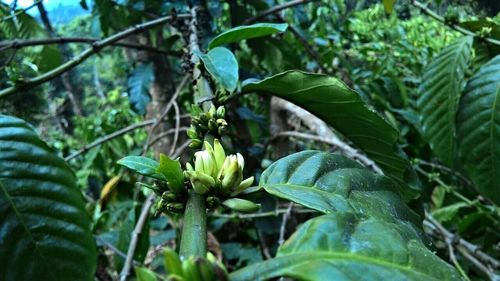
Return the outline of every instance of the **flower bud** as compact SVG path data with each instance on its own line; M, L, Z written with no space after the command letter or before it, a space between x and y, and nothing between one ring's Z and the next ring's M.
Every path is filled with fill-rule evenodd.
M199 194L203 194L207 193L210 189L210 188L214 186L215 182L215 181L212 177L205 174L201 172L195 171L190 171L189 174L190 180L192 185L195 192Z
M219 106L217 109L216 113L216 117L220 119L220 118L224 118L225 116L225 107L223 106Z
M243 191L252 185L254 180L254 177L252 176L242 181L239 185L235 190L233 194L234 195L241 193Z
M195 153L195 171L201 172L207 175L212 175L214 171L215 167L215 162L212 155L209 151L203 150L204 151L199 151Z
M228 125L225 119L220 119L222 118L218 119L217 118L216 122L218 126L226 126Z
M214 119L210 119L208 123L208 127L210 131L216 131L218 128L216 121Z
M237 198L233 198L225 200L221 204L233 210L241 212L253 212L257 211L260 207L260 204L256 204L251 201L243 199Z
M208 114L208 117L212 118L216 116L216 109L214 105L212 103L211 106L209 110L207 116Z
M238 157L234 155L229 155L226 159L224 164L219 174L219 180L221 180L223 191L230 192L241 183L243 175L242 174L242 170L239 165L237 158Z
M202 141L199 139L192 139L191 144L190 142L189 147L194 149L199 148L202 146Z
M198 138L198 134L195 127L192 125L187 131L187 133L188 137L192 139L196 139Z
M215 164L217 172L218 174L221 169L223 165L226 158L225 152L221 144L218 139L214 139L214 148L213 146Z

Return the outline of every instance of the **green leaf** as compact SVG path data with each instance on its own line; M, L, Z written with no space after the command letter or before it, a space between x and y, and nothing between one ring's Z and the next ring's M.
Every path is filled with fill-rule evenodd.
M328 280L344 281L359 280L434 280L438 281L451 280L461 280L453 267L441 260L430 251L408 225L402 224L394 224L371 217L342 212L337 212L309 220L294 234L283 245L279 250L276 258L254 264L234 272L230 276L230 280L235 281L265 280L282 276L290 277L294 280L309 280L313 281Z
M150 158L142 156L127 156L117 161L117 164L124 166L142 175L152 177L161 180L165 181L165 178L162 174L158 174L156 171L159 166L158 162Z
M472 53L472 37L463 37L441 51L435 59L429 65L425 67L422 83L419 89L420 95L417 101L417 106L424 135L435 155L446 165L452 166L456 152L455 134L456 130L455 123L460 97L464 82L464 74L465 70L468 66Z
M339 155L316 151L305 151L290 155L275 162L264 171L259 184L267 191L281 197L328 214L311 219L301 226L278 250L276 258L255 264L232 273L229 279L233 281L264 280L283 276L298 280L368 280L460 280L454 268L434 255L425 245L421 228L421 220L408 208L394 191L392 181L383 176L377 175L362 167L354 161Z
M436 210L432 212L432 216L436 219L441 222L444 222L452 220L457 214L460 209L465 208L470 206L466 203L462 202L458 202L453 204L452 204Z
M0 280L93 280L96 267L96 253L95 242L92 236L90 218L86 211L83 196L77 188L75 176L64 160L57 156L37 135L31 126L20 119L0 114L0 262L2 269L0 273Z
M364 103L358 93L350 89L338 79L324 75L307 73L298 71L288 71L257 82L247 83L241 91L246 92L256 91L281 97L302 107L322 119L350 140L361 149L383 169L384 173L404 186L408 184L413 190L406 188L401 191L410 198L421 189L415 174L407 159L397 146L398 131L378 114Z
M419 217L405 205L398 194L398 187L387 177L375 174L364 168L356 162L344 156L320 151L302 151L280 159L268 167L261 176L259 184L269 193L284 199L289 200L324 213L341 212L354 212L367 214L371 216L390 221L398 221L410 222L417 226L420 222Z
M470 79L464 92L461 102L457 120L458 129L459 151L460 160L463 165L465 170L472 180L480 193L487 197L498 204L500 204L500 179L498 176L500 172L500 60L500 54L481 67L479 71Z
M56 46L57 45L47 45L42 48L42 50L38 56L36 64L41 72L47 72L58 66L62 64L63 60L62 55L60 51Z
M117 239L115 247L121 251L127 253L135 226L140 215L141 209L141 205L137 205L128 212L126 217L123 221L118 232ZM137 248L134 254L134 260L141 262L143 262L146 257L150 245L149 238L149 216L145 222L143 229L139 235L138 239ZM114 263L116 268L120 269L123 267L125 260L117 254L115 254Z
M382 0L385 12L388 14L391 14L393 10L394 6L396 2L396 0Z
M141 64L134 69L130 75L127 82L128 88L128 94L132 107L138 114L142 115L146 113L146 109L148 104L151 100L149 92L149 88L151 84L154 79L153 64L151 62L146 64Z
M137 279L137 281L157 281L156 274L155 276L154 272L144 267L135 267L135 271Z
M156 173L161 174L164 176L168 183L169 188L173 191L177 193L183 192L184 188L184 177L182 169L179 160L173 160L164 154L160 154L160 162L157 168L155 169Z
M288 27L288 23L275 24L277 23L259 23L251 25L246 25L235 27L220 34L211 40L208 47L210 50L218 46L224 45L235 42L238 42L242 40L260 37L269 35L277 33L285 32Z
M236 89L238 81L238 64L232 52L226 48L222 47L216 47L208 52L207 54L197 53L197 54L203 62L206 69L216 81L222 85L226 89L231 92L232 92Z

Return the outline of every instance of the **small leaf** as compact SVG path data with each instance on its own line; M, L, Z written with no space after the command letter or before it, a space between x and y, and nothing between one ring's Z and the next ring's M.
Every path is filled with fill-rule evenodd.
M165 181L165 177L161 174L157 174L156 170L159 166L158 162L150 158L142 156L127 156L117 161L117 164L124 166L142 175L152 177L161 180Z
M384 9L387 14L391 14L393 10L395 4L397 0L385 0L381 1L383 2Z
M62 62L63 60L61 53L58 48L54 45L45 45L47 46L43 46L42 50L38 56L37 62L36 63L38 67L40 72L45 72L49 71L63 63Z
M135 267L135 271L137 279L137 281L157 281L156 275L150 270L144 267Z
M130 75L127 82L128 88L128 96L133 108L138 114L142 115L146 113L146 108L151 99L149 92L150 85L154 79L153 65L151 62L146 64L141 64L134 69Z
M179 160L173 160L164 154L160 154L160 162L157 168L155 169L156 173L161 174L164 176L168 183L169 188L176 193L180 193L184 191L184 177L182 169Z
M288 23L275 24L277 23L259 23L251 25L246 25L235 27L220 34L210 41L208 48L212 49L218 46L240 41L242 40L260 37L265 36L272 34L286 31L288 27Z
M436 219L441 222L446 222L452 220L457 214L460 209L465 208L469 206L467 203L462 202L458 202L453 204L452 204L436 210L432 212L432 216Z
M238 64L232 52L226 48L222 47L217 47L209 51L207 54L198 53L198 55L203 62L206 69L216 81L222 85L226 89L231 92L232 92L236 89L238 81Z

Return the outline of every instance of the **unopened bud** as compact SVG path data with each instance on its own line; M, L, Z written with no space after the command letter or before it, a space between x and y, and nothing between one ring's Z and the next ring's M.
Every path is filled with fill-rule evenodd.
M225 116L225 107L223 106L219 106L217 109L216 113L216 117L219 118L224 118Z
M202 141L199 139L192 139L191 144L190 142L189 147L194 149L199 148L202 146Z
M196 128L193 126L191 126L187 131L187 133L188 137L192 139L196 139L198 138L198 134Z
M232 198L222 202L223 205L233 210L241 212L253 212L257 211L260 207L260 204L256 204L251 201L243 199L237 198Z
M208 129L211 131L217 131L218 127L218 126L215 120L214 119L210 119L208 123Z

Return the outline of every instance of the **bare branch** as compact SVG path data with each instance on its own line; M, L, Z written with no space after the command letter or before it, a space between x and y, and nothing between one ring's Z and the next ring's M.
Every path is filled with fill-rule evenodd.
M124 265L120 274L120 281L125 281L129 274L133 259L134 254L136 249L140 234L141 234L145 223L149 215L150 208L152 207L155 197L155 193L151 193L146 199L143 204L141 212L138 220L132 233L131 240L128 249L126 259Z
M2 90L0 90L0 99L11 95L18 91L30 89L43 83L49 81L70 70L80 64L92 55L97 53L102 49L129 36L136 34L165 23L172 20L172 16L168 16L160 18L148 22L131 27L123 31L93 43L91 48L87 49L74 58L59 66L39 76L30 79L26 79L25 82L16 85ZM191 17L189 14L180 14L175 17L178 18L183 19Z
M285 241L285 237L286 227L287 222L291 214L294 204L293 202L290 202L286 211L283 215L282 220L278 242L278 247L282 246Z
M123 135L131 131L154 124L157 120L155 119L150 119L152 120L148 120L138 123L134 124L114 132L110 134L96 140L90 144L86 145L75 152L64 158L66 160L64 161L69 161L91 149L101 144Z
M425 4L420 3L419 1L414 0L410 2L414 6L418 8L426 14L450 27L451 28L463 34L480 38L486 42L496 45L500 46L500 41L492 38L487 37L485 38L479 37L476 33L471 31L456 24L451 23L447 23L444 17L441 16L436 13L428 8Z
M247 19L241 24L246 25L251 24L262 19L269 15L276 13L288 8L304 4L306 4L316 0L294 0L281 5L276 6L264 11L258 15L255 16Z
M450 232L436 220L428 213L426 211L425 215L424 226L432 231L436 233L445 241L451 241L452 245L457 248L460 253L477 268L481 271L492 280L499 280L500 276L496 275L493 270L500 270L500 262L495 259L487 254L480 250L479 247L461 238L457 235Z
M55 37L53 38L44 38L36 39L18 40L20 39L0 41L0 51L8 49L17 49L25 47L38 46L44 45L76 43L93 44L100 40L96 38L74 37ZM179 56L181 54L180 52L163 50L150 46L142 44L137 44L126 42L116 42L109 45L147 51L159 53L167 55Z

